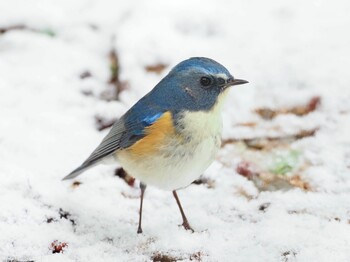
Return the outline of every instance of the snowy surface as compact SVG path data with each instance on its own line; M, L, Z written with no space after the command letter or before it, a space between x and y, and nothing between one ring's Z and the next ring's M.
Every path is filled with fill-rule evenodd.
M190 261L350 261L350 87L348 73L350 66L350 1L279 1L275 0L261 1L201 1L197 0L165 1L107 1L90 0L36 1L2 0L0 4L0 28L23 25L25 29L9 30L0 37L0 261L159 261L163 259ZM224 140L228 141L204 176L212 181L208 184L192 185L178 193L195 233L187 232L180 227L181 218L172 194L149 187L146 192L142 235L136 235L139 203L137 183L132 187L113 174L116 166L99 166L88 171L77 180L82 184L72 187L72 181L62 182L61 178L82 162L108 131L98 132L94 116L102 116L109 119L121 116L128 108L147 92L178 62L191 56L208 56L225 65L236 77L249 80L250 84L233 89L223 113L224 125ZM109 51L117 50L120 62L120 79L129 85L120 95L119 100L107 101L100 96L113 88L108 82L110 75ZM251 149L244 144L242 139L294 136L304 130L316 130L315 134L280 144L261 150ZM300 116L290 113L282 113L270 120L265 120L255 113L255 109L283 110L307 104L314 97L320 97L321 102L314 111ZM244 163L255 168L260 175L242 176L236 172ZM168 65L161 73L148 72L144 67L159 64ZM52 243L66 243L63 252L53 253ZM281 161L290 163L282 173L277 175ZM88 71L92 76L81 79L80 74Z

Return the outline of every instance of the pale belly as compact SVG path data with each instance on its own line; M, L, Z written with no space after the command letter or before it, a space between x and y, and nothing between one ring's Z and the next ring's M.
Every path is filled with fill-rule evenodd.
M170 139L163 147L156 151L156 154L145 155L136 157L126 150L119 151L116 156L123 168L131 175L148 185L151 185L166 190L174 190L188 186L204 172L214 160L221 143L220 133L216 133L205 137L197 137L181 143L176 138Z

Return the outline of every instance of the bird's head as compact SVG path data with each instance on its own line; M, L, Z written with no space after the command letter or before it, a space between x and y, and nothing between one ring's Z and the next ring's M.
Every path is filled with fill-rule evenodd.
M211 59L202 57L195 57L183 61L174 67L170 72L158 85L162 91L168 94L165 98L166 101L172 100L171 104L176 108L192 111L211 110L221 99L229 87L242 84L248 83L248 81L234 78L226 68L217 62Z

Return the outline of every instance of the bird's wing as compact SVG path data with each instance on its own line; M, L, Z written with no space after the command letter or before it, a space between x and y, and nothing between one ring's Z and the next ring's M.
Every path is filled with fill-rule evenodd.
M147 134L144 133L145 127L152 125L164 113L159 108L143 105L141 102L141 106L137 104L126 113L122 118L115 122L110 131L100 144L84 162L81 166L71 172L70 174L63 178L63 180L72 179L79 175L87 169L97 164L106 157L112 154L117 150L126 148L132 145Z

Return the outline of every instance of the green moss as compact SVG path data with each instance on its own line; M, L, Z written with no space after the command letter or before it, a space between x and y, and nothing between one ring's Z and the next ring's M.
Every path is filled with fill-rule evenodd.
M280 154L276 156L273 160L273 162L269 170L274 174L283 175L294 170L298 163L301 154L300 151L295 150L291 150L293 151L290 151L286 154Z
M47 35L51 37L55 37L56 35L56 34L52 29L48 28L45 28L38 31L41 33Z

